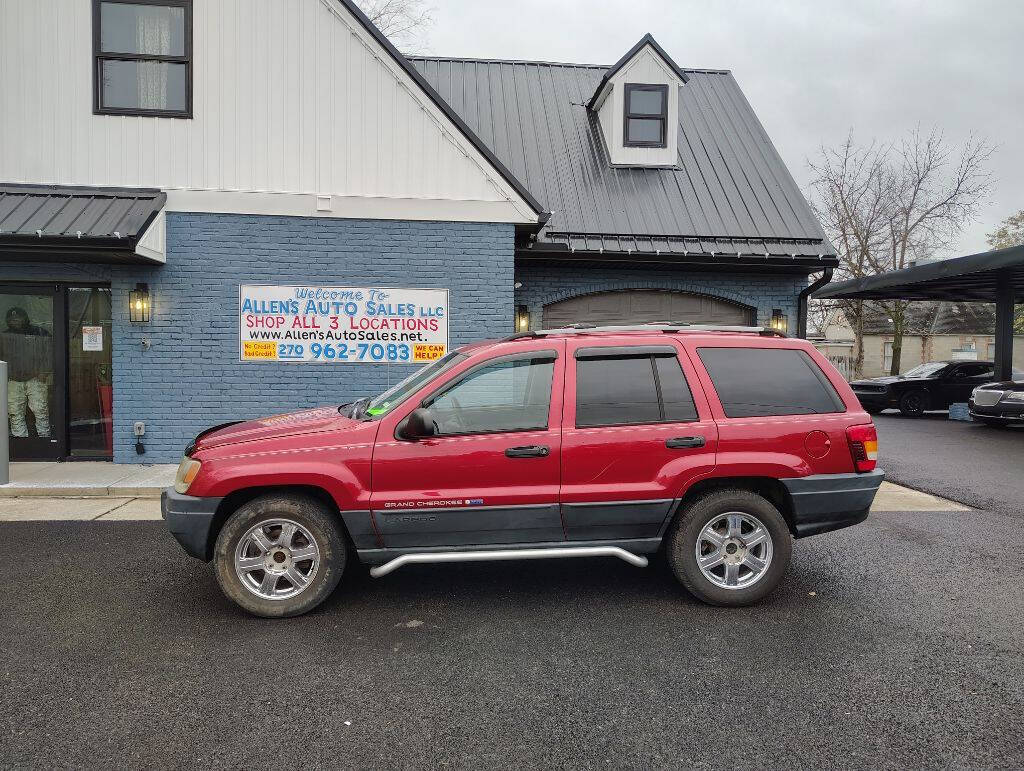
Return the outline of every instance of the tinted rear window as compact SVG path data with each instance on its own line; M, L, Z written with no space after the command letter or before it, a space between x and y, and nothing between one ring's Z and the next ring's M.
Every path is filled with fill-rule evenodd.
M591 351L586 357L577 359L576 427L610 426L614 425L693 421L698 419L692 395L676 356L655 352L649 355L645 353L595 357Z
M699 348L698 353L720 398L725 414L729 417L771 416L843 412L846 408L832 386L814 361L804 351L788 349L725 348Z
M670 357L658 357L654 359L656 365L664 409L664 420L669 421L696 421L698 417L692 395L678 360L675 356Z
M661 414L653 370L650 357L608 359L586 359L577 361L577 426L593 426L658 422Z

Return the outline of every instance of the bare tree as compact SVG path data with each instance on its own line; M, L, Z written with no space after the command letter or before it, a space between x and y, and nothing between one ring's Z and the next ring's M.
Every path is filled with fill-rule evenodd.
M433 8L427 4L426 0L358 0L358 4L373 24L398 48L408 54L424 52L427 48L426 33L433 23Z
M1015 246L1024 245L1024 209L1004 219L994 232L986 234L986 241L990 248L994 250L1009 248ZM1014 330L1016 334L1024 334L1024 305L1017 305L1014 317Z
M851 134L840 148L821 148L819 160L810 164L815 176L811 189L815 208L839 254L841 273L849 279L907 268L913 261L927 258L952 245L964 225L975 217L980 203L991 188L991 177L985 169L992 150L983 140L971 139L957 153L936 129L925 135L916 128L897 144L857 146ZM891 374L899 373L903 336L906 324L906 300L878 301L893 322L893 337ZM854 369L859 377L863 364L863 300L847 304L854 326L856 352Z
M872 273L871 255L881 249L885 241L885 200L884 171L889 148L873 143L865 147L856 146L851 132L843 144L836 148L821 148L818 161L810 163L814 175L811 198L813 208L837 250L839 262L836 278L840 280L859 278ZM863 300L839 301L838 306L849 316L854 333L854 377L861 377L863 370L863 338L864 304Z

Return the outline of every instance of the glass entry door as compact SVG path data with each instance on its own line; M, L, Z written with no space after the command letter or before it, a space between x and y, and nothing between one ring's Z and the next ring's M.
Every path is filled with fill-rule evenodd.
M110 459L113 450L112 407L111 290L107 287L68 286L67 291L67 326L68 354L67 359L68 455L75 458Z
M66 347L63 292L55 285L0 285L0 359L8 363L8 411L11 460L48 460L64 457L66 453L66 436L64 374L64 354Z

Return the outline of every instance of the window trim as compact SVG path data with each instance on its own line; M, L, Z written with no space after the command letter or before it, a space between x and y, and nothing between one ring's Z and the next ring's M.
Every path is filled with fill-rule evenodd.
M193 51L192 20L193 0L92 0L93 48L93 115L110 115L191 119L193 115ZM144 54L105 52L101 50L101 8L103 3L173 7L184 8L184 51L182 56L168 56ZM185 90L185 110L166 110L104 107L102 103L102 68L105 61L150 61L181 64L186 65Z
M646 359L651 367L660 416L657 420L610 423L579 424L579 368L577 363L575 374L574 413L574 428L580 430L599 428L615 428L627 426L638 426L695 423L700 422L699 412L693 390L688 379L677 350L668 346L617 346L602 348L598 347L577 349L575 357L578 361L592 361L601 359L638 360ZM695 417L687 420L670 420L665 417L665 403L660 375L656 361L662 358L675 358L693 405ZM603 355L596 352L603 350L609 352ZM586 352L581 357L580 352Z
M494 357L480 362L460 373L421 399L418 406L429 409L434 402L459 385L475 372L492 365L510 363L523 360L542 363L551 362L556 365L559 355L555 349L542 349ZM538 427L510 429L498 429L486 431L472 431L439 434L429 437L433 439L440 439L462 437L551 431L551 418L550 413L554 395L554 369L553 367L548 402L548 411L544 426ZM395 434L398 439L399 427L404 423L404 419L396 425Z
M666 148L668 137L668 85L660 84L626 83L624 87L623 122L623 145L627 147L648 148ZM656 91L662 93L662 110L660 115L641 113L631 113L629 108L632 91ZM659 120L661 124L661 138L657 141L630 141L629 136L629 119Z

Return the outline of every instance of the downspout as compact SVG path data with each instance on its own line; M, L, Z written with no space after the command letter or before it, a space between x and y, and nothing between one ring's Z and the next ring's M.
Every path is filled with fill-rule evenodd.
M827 267L820 278L801 291L798 296L798 322L797 337L806 339L807 331L808 300L810 295L830 282L834 271L834 267Z

